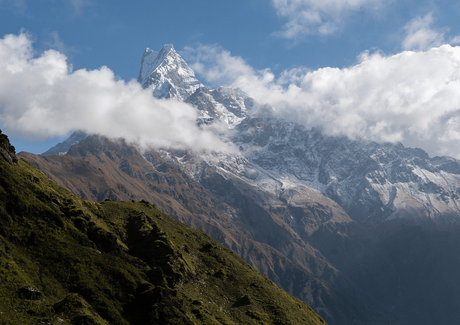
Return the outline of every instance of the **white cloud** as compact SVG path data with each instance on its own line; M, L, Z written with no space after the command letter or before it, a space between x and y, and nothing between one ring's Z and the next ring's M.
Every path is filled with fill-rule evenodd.
M172 100L157 100L134 80L127 82L116 79L113 72L106 67L95 70L82 70L72 71L68 65L64 55L54 50L46 51L38 57L33 56L32 42L26 34L6 35L0 42L0 120L5 133L17 136L33 138L43 138L66 135L73 130L79 129L89 133L98 133L114 138L123 137L130 142L157 147L164 147L220 150L225 148L224 144L218 140L214 134L208 130L203 130L196 126L196 110L187 104Z
M454 45L459 45L460 43L460 35L458 35L456 36L451 38L449 42L449 44Z
M62 41L57 31L53 31L49 33L49 39L45 41L44 40L44 45L49 48L52 49L56 50L63 54L67 56L67 57L73 53L77 52L76 51L75 49L68 46Z
M302 124L308 127L321 126L329 135L346 135L352 138L361 138L377 141L402 141L405 145L421 147L431 154L448 154L452 156L460 157L460 130L460 47L444 45L424 52L416 52L406 51L395 55L387 56L380 53L364 53L360 55L358 64L347 68L324 68L313 71L299 68L285 72L277 79L270 70L255 71L240 58L231 56L229 52L220 49L216 51L205 50L218 56L210 58L206 55L195 57L209 59L195 64L202 66L202 73L205 77L208 71L219 71L228 75L218 77L228 81L228 85L241 88L262 104L270 104L277 115Z
M460 44L460 35L452 37L446 40L446 36L445 35L449 28L437 29L432 27L434 21L432 13L429 13L423 17L418 16L407 23L403 28L406 34L402 42L402 49L407 50L426 51L433 47L437 47L447 43L454 45Z
M432 29L433 18L431 12L423 17L417 17L411 20L404 28L406 35L402 43L403 50L427 50L434 46L438 46L444 43L444 32Z
M227 84L241 76L247 75L252 73L252 68L248 66L242 58L232 56L231 53L219 46L215 45L201 45L196 48L186 47L181 53L187 61L191 62L191 68L197 73L203 76L209 82L216 85ZM206 66L205 66L200 62L206 62Z
M287 23L284 25L282 30L274 33L274 35L291 40L295 40L313 34L327 35L336 32L341 26L348 15L352 12L364 9L369 10L374 10L386 2L379 0L271 0L271 4L275 9L278 15L287 19Z

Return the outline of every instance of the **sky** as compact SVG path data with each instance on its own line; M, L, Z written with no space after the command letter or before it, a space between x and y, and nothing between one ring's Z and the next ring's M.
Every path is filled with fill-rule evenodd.
M460 156L460 47L460 3L455 1L371 0L297 0L194 1L43 0L0 0L0 128L8 135L18 151L43 152L64 139L75 129L112 136L124 136L131 140L158 146L209 148L219 148L223 146L213 135L213 131L199 129L193 124L194 110L185 104L151 99L136 83L143 51L148 47L157 51L163 44L171 43L193 68L202 83L214 87L223 85L241 88L261 103L270 104L278 115L308 126L322 126L327 133L377 141L401 142L407 146L421 147L431 155Z

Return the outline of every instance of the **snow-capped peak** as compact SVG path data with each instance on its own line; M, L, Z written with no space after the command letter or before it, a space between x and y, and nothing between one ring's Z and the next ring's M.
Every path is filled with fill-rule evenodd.
M194 72L174 49L173 44L166 44L158 51L154 51L148 48L144 52L141 63L141 67L138 79L139 83L145 88L151 89L155 97L160 98L174 98L180 100L184 100L190 96L200 85L199 81L195 77Z
M165 44L159 51L155 51L147 47L142 57L141 65L141 69L138 77L138 81L142 84L158 67L164 61L167 56L174 48L172 44Z

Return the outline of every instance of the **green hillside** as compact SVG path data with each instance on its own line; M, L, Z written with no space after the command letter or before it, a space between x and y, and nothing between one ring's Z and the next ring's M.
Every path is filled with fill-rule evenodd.
M0 133L0 324L324 324L323 320L304 303L286 293L232 252L204 233L177 222L147 202L92 202L79 199L49 179L31 165L22 160L17 160L6 136Z

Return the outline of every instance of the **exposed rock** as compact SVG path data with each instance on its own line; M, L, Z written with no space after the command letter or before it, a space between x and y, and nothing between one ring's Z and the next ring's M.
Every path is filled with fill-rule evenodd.
M1 159L11 164L17 164L18 162L15 151L15 147L11 145L7 135L3 134L2 133L0 129L0 159Z
M195 77L194 72L175 50L172 44L165 45L157 52L150 49L146 49L143 55L138 80L143 87L151 90L154 96L158 98L172 98L180 100L186 100L195 90L199 88L200 83Z
M19 289L18 293L24 298L30 300L38 300L42 298L43 297L43 293L37 289L31 286L27 287L26 287Z
M42 155L46 156L57 155L62 155L66 154L72 145L76 144L84 139L88 136L88 134L82 131L74 131L68 139L60 143L59 143L42 154Z

